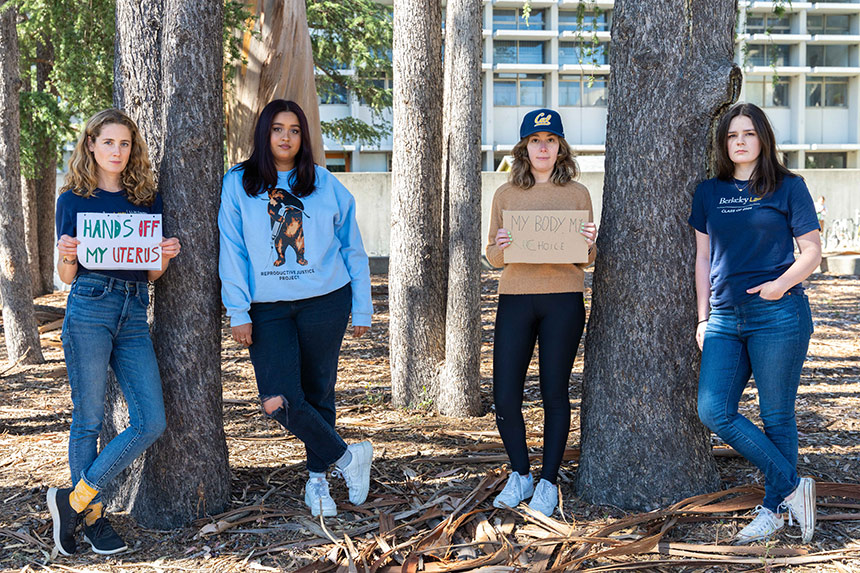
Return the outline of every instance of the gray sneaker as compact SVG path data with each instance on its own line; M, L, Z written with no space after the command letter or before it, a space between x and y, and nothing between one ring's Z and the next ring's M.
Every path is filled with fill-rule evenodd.
M733 540L733 544L738 545L742 545L768 538L781 529L784 525L783 519L778 515L763 506L759 505L752 511L757 514L753 521L740 531Z
M794 521L796 520L801 529L802 543L809 543L813 536L815 528L817 515L816 498L816 489L815 482L811 477L801 478L799 484L789 497L784 500L780 507L785 509L788 514L789 525L794 525Z
M521 476L518 472L513 471L501 493L494 499L493 506L497 508L515 508L519 503L532 496L534 492L533 479L531 473L526 477Z
M306 482L304 501L311 511L312 516L317 517L321 514L326 517L336 516L337 512L337 508L335 503L329 492L329 485L327 481L324 477L312 477Z
M554 513L558 503L558 487L547 480L541 479L535 488L534 493L529 504L530 508L540 512L548 517Z
M343 468L338 468L332 472L332 475L340 475L345 479L349 493L349 502L355 505L360 505L366 500L369 490L370 473L373 454L372 444L368 441L364 441L359 443L348 446L348 450L351 454L351 459L349 464Z

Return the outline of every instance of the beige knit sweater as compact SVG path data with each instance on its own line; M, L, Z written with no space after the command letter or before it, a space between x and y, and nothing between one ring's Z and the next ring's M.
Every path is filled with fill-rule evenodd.
M591 200L587 187L577 182L571 182L562 186L547 182L535 184L531 189L526 190L507 182L496 190L493 200L490 223L489 240L486 250L487 259L494 267L504 267L498 288L499 294L534 294L576 292L584 292L584 269L594 262L597 247L592 248L587 263L571 264L534 264L518 263L504 264L503 251L496 246L495 239L498 229L503 226L503 210L588 210L590 222L594 220Z

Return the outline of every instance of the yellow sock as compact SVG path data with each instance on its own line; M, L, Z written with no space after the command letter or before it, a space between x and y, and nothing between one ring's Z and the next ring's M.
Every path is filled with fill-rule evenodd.
M85 483L83 479L80 479L74 489L71 493L69 498L69 502L72 508L78 513L84 510L99 492Z
M97 502L95 503L91 503L85 508L90 510L85 516L85 521L88 526L92 526L103 514L103 502Z

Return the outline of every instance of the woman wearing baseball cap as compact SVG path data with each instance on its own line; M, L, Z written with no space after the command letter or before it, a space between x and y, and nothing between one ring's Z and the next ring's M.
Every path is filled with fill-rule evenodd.
M558 501L557 476L566 445L570 424L569 382L574 360L584 327L584 269L594 262L597 228L593 222L585 223L580 231L589 245L587 262L574 264L505 264L503 252L517 237L503 227L503 210L586 210L593 221L592 205L588 189L574 180L578 172L571 150L565 139L560 115L555 110L539 109L526 114L520 128L520 140L512 150L513 162L510 179L495 192L492 208L487 258L494 267L504 267L498 288L499 295L494 344L494 397L497 426L509 458L512 471L505 487L492 503L496 507L513 507L531 497L530 507L548 516L554 512ZM536 487L530 470L522 408L525 378L537 339L539 342L540 385L545 419L542 470Z

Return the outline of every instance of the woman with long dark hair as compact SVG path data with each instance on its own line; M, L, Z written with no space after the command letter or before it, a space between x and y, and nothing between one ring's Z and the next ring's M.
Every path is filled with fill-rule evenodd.
M145 142L134 122L120 110L109 109L96 113L87 122L72 153L68 173L56 206L57 245L60 258L56 268L63 283L71 284L62 331L63 348L70 386L73 410L69 441L69 461L73 487L48 489L48 505L52 515L54 540L59 552L67 556L77 551L75 530L82 519L85 539L97 554L115 554L128 548L105 516L100 491L159 437L166 427L160 376L147 322L148 282L158 279L166 270L170 260L178 255L182 246L175 237L162 240L160 270L89 269L78 259L78 213L119 213L162 214L162 200L157 191ZM103 419L108 367L112 367L129 407L129 426L108 443L97 449Z
M232 337L250 351L263 410L305 443L309 476L305 489L305 502L313 515L336 516L336 505L330 494L326 473L330 466L347 481L350 502L359 505L367 498L372 457L370 441L347 445L335 430L335 386L340 348L351 312L354 338L364 335L370 327L372 311L368 260L355 218L355 200L346 188L327 170L314 164L307 119L301 108L293 101L273 100L263 110L256 124L252 156L230 169L224 177L219 222L221 236L219 271L222 283L222 298L231 322Z
M695 193L689 223L694 227L697 245L695 267L698 319L696 339L702 353L698 402L699 417L708 427L762 471L765 478L765 496L752 522L736 535L736 544L766 539L783 527L782 512L788 512L789 522L799 521L803 542L811 541L816 519L815 484L812 478L800 478L797 471L798 441L794 403L813 325L809 305L802 283L821 262L819 227L812 198L802 178L786 169L777 156L774 133L764 112L752 103L735 104L720 120L716 138L717 176L700 184ZM756 379L763 431L738 412L738 403L751 375ZM794 255L795 241L801 254Z
M585 323L584 292L584 269L594 261L597 230L593 220L591 199L587 188L573 180L577 174L576 162L565 139L560 114L550 109L538 109L527 114L522 121L519 141L513 149L513 163L510 180L497 190L493 198L487 258L494 267L504 267L498 286L499 298L495 327L493 355L493 384L497 426L510 460L511 472L504 489L494 500L494 507L514 507L531 497L530 507L548 516L555 511L558 501L557 477L569 434L570 418L569 383L573 364ZM503 224L504 210L587 210L590 217L580 230L588 245L588 261L580 264L505 264L503 251L516 239ZM543 461L540 481L534 485L530 469L522 407L526 373L537 341L539 339L540 387L544 412Z

